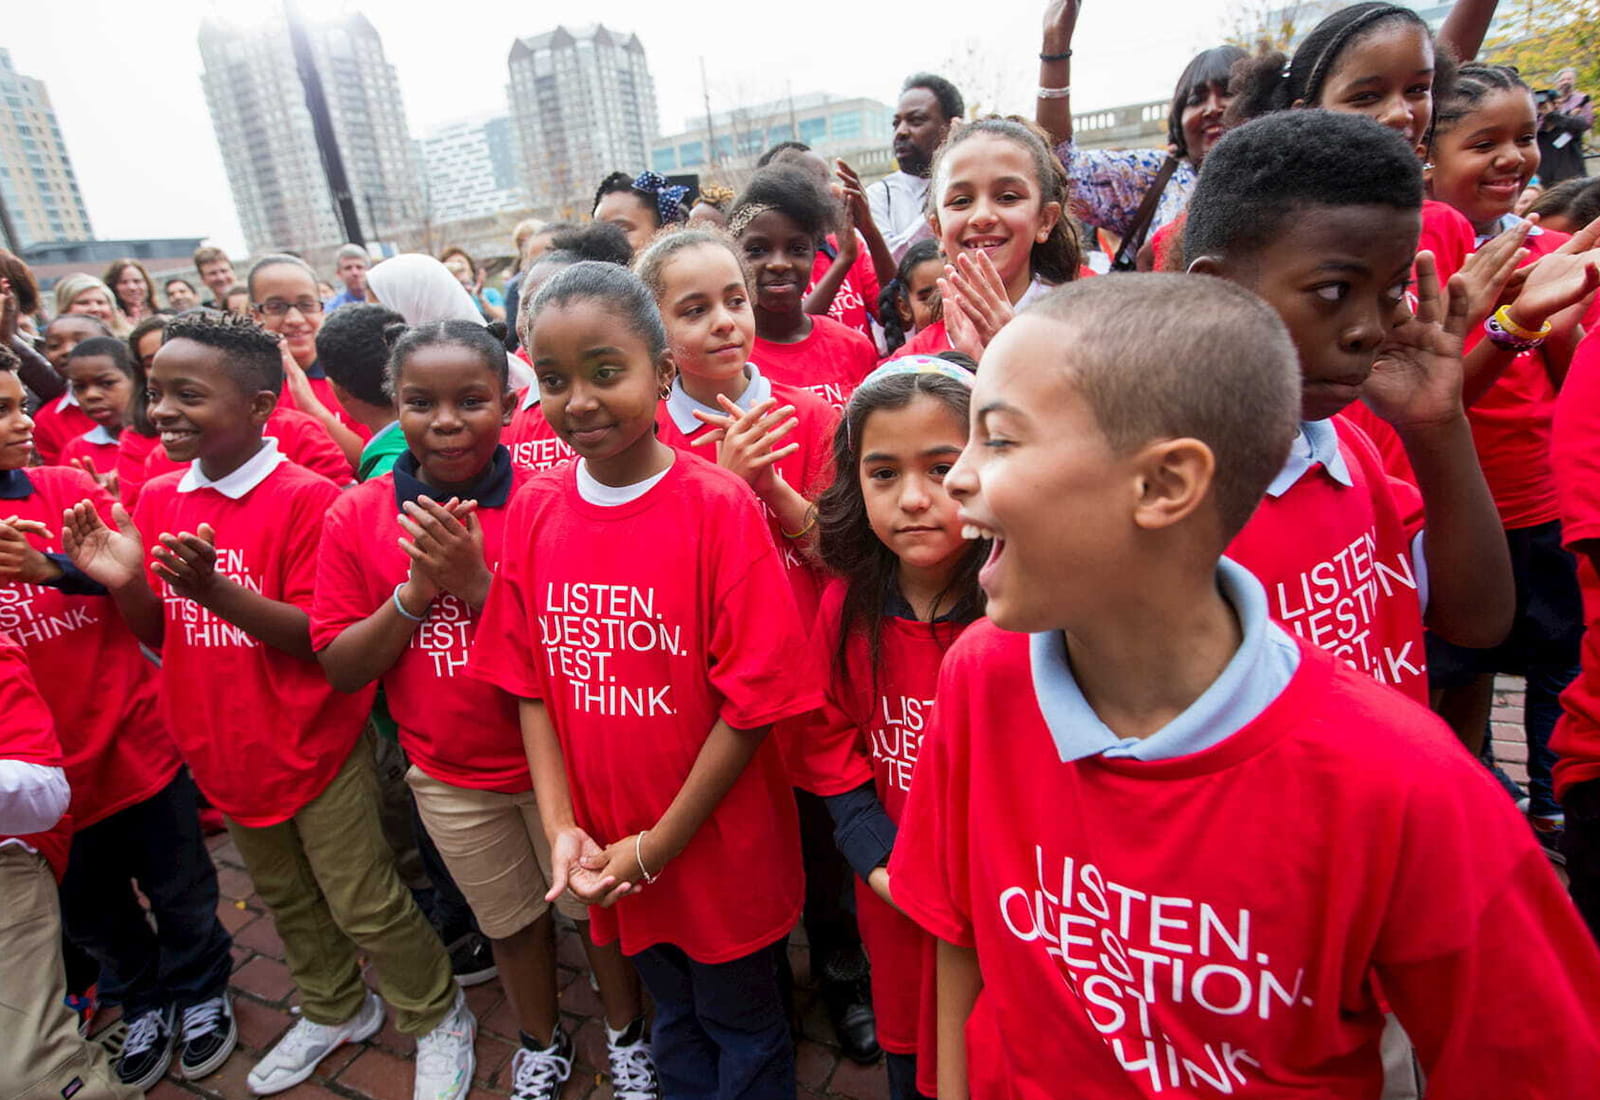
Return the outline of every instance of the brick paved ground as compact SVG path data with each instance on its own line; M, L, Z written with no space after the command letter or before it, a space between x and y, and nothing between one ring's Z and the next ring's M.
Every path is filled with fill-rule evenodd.
M224 835L210 838L223 898L219 914L233 936L235 1006L240 1036L238 1049L219 1071L198 1084L166 1079L148 1093L150 1100L191 1100L196 1096L225 1100L247 1100L246 1076L253 1063L291 1026L295 993L283 960L283 947L231 840ZM414 1042L398 1033L390 1022L370 1043L342 1047L326 1058L314 1078L282 1095L287 1100L410 1100ZM801 1099L886 1100L887 1088L882 1066L861 1067L839 1057L820 1004L807 992L809 968L803 945L791 949L798 984L803 1035L797 1044L797 1066ZM563 1093L564 1100L611 1100L610 1084L596 1068L605 1065L605 1044L599 1003L584 974L582 949L570 928L558 942L560 1003L565 1025L574 1038L579 1062ZM467 990L467 999L478 1019L477 1078L468 1100L485 1100L506 1095L517 1030L497 981ZM1492 723L1494 751L1503 768L1519 783L1526 782L1526 751L1521 729L1522 681L1504 677L1497 687ZM97 1033L106 1036L115 1020L114 1014L97 1021Z

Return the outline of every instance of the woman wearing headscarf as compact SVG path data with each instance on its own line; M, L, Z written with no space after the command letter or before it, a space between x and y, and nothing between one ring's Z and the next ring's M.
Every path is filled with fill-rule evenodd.
M485 325L485 321L472 297L443 263L426 254L408 253L385 260L370 270L367 279L369 301L380 303L400 314L409 326L438 321L463 320ZM513 388L519 388L533 383L532 370L518 357L509 356Z

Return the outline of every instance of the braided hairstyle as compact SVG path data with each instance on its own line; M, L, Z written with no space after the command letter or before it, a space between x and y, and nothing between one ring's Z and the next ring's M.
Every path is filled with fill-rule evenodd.
M1365 37L1392 23L1408 23L1421 28L1432 43L1432 35L1423 19L1413 9L1388 2L1364 2L1338 10L1317 24L1290 58L1278 51L1236 63L1229 86L1235 96L1224 118L1224 127L1229 129L1251 119L1300 104L1318 107L1327 78L1345 52ZM1435 99L1448 82L1449 59L1436 52Z
M922 239L909 247L899 263L895 277L880 290L877 315L884 332L887 351L891 354L906 343L910 335L899 310L903 301L909 309L910 275L921 264L940 258L939 245L936 240Z
M1519 89L1532 92L1515 67L1509 66L1470 63L1460 67L1448 92L1435 97L1434 130L1432 137L1451 129L1478 107L1492 94Z

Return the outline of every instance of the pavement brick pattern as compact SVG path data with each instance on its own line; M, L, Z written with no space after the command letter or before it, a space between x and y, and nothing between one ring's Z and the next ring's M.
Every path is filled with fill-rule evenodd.
M283 946L232 841L224 834L209 839L222 893L219 915L234 937L233 991L240 1038L238 1048L221 1069L203 1081L187 1082L169 1077L148 1092L149 1100L247 1100L246 1076L253 1063L292 1026L295 990L283 960ZM414 1041L396 1032L391 1020L371 1042L341 1047L325 1059L312 1079L281 1095L284 1100L411 1100ZM792 946L801 1034L797 1041L797 1073L801 1100L888 1100L883 1065L862 1067L840 1057L820 1002L811 994L806 947ZM583 969L583 954L575 933L566 927L558 940L560 1000L564 1025L574 1038L578 1061L562 1094L563 1100L611 1100L601 1008ZM508 1095L510 1067L518 1030L497 980L467 990L467 999L479 1022L476 1080L467 1100L487 1100ZM1497 685L1492 722L1494 753L1504 769L1520 783L1526 781L1526 750L1521 727L1522 681L1504 677ZM115 1010L97 1019L96 1035L109 1033L116 1021Z

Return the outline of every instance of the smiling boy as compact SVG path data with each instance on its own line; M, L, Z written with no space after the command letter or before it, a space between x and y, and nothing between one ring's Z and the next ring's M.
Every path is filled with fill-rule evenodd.
M995 540L981 577L991 623L975 623L949 652L889 871L894 901L939 940L939 1097L1285 1096L1373 1097L1382 1089L1378 982L1418 1047L1432 1096L1600 1096L1591 1068L1600 1054L1600 959L1526 829L1481 770L1427 711L1271 623L1262 584L1221 555L1287 457L1301 413L1296 356L1283 323L1254 296L1221 280L1134 274L1060 287L1010 323L988 348L973 396L973 436L946 482L971 536ZM1048 1041L1018 1042L1043 1020L1051 1021Z

